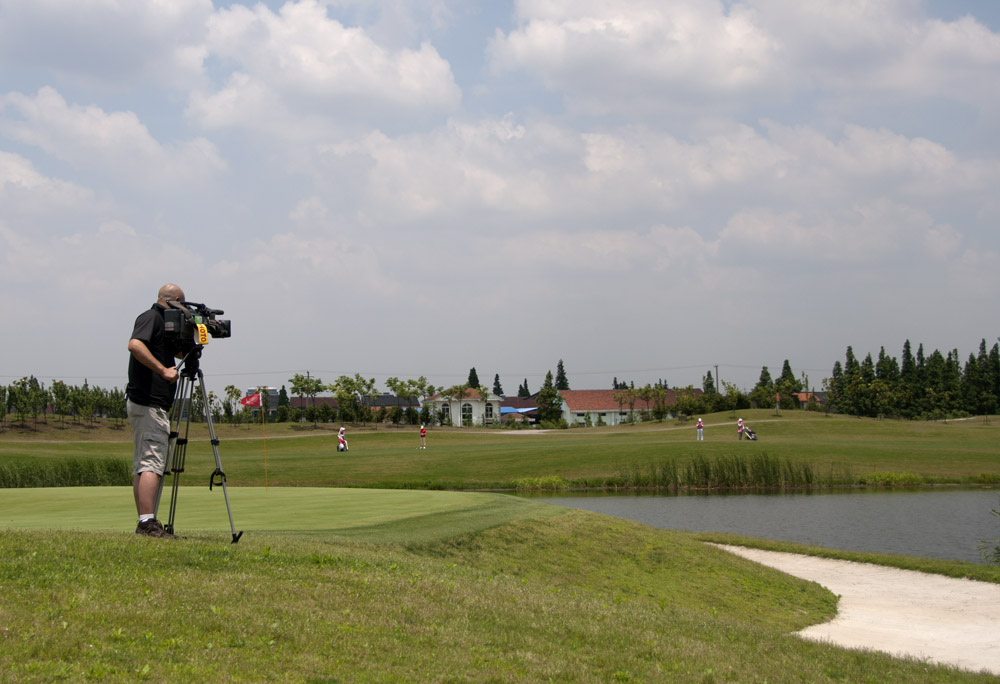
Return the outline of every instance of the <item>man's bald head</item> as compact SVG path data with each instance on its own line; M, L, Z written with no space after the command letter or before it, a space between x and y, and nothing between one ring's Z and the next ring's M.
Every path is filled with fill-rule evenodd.
M185 296L183 290L177 285L170 283L164 285L159 289L157 303L165 307L168 301L185 301Z

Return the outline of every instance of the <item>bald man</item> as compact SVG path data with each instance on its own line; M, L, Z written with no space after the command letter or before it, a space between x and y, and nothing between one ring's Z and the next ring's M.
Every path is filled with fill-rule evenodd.
M136 534L162 538L174 538L154 516L156 494L166 465L170 427L169 412L173 402L178 374L174 365L175 347L165 334L164 314L170 301L184 301L184 294L179 286L169 283L159 289L156 303L136 318L133 331L128 344L130 354L126 392L128 415L134 438L133 471L133 493L138 516Z

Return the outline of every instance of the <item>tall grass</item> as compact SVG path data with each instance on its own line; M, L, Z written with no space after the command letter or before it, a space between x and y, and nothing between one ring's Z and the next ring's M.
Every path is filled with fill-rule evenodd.
M126 460L110 458L69 458L61 460L44 460L38 459L0 463L0 488L57 487L86 486L127 486L132 484L131 463Z
M926 484L926 478L911 472L875 471L856 475L843 463L832 463L823 476L809 463L774 457L763 451L752 455L720 454L713 459L697 454L682 464L675 458L668 458L643 464L634 463L620 467L616 477L606 479L605 486L644 489L680 490L685 489L720 490L765 489L859 486L876 487L912 487Z
M650 462L644 465L632 464L621 467L616 477L609 479L608 485L615 486L674 490L685 489L711 489L715 490L796 487L810 487L819 484L814 469L810 464L778 459L763 452L751 455L723 454L711 459L701 455L692 456L686 463L681 463L675 458L668 458Z

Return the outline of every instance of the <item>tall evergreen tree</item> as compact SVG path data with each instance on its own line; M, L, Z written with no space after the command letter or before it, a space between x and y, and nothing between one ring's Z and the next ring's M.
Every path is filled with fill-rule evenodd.
M916 370L916 363L912 353L910 341L907 339L903 346L900 364L901 381L908 383L913 382Z
M962 409L962 370L958 350L954 349L946 355L944 380L947 397L945 411L950 414Z
M468 381L467 383L469 387L476 388L480 387L480 384L477 372L475 367L472 367L469 372Z
M500 382L499 375L495 374L493 386L493 393L500 397L504 396L503 390Z
M778 385L784 384L786 385L797 386L799 382L791 368L789 360L787 358L783 363L782 370L778 380L775 384Z
M555 386L552 374L550 370L546 375L543 385L537 396L537 403L539 419L542 423L556 422L562 417L562 402L557 389Z
M790 365L790 362L786 359L783 364L782 371L778 379L774 384L776 393L779 395L781 408L786 409L798 408L798 401L794 395L803 391L803 384L795 375Z
M922 368L924 372L918 374L923 376L920 382L923 390L920 407L921 413L925 415L932 415L945 403L946 381L946 362L944 357L938 350L934 350L931 354L924 359L922 364L918 361L918 368ZM922 344L918 353L918 359L922 357Z
M980 361L976 355L970 353L964 369L962 380L962 398L964 410L970 413L984 415L990 412L984 409L989 399L988 384L985 373L987 369ZM981 348L981 352L985 352L985 340Z
M518 397L523 398L529 398L531 395L526 378L525 377L523 384L519 386L518 393Z
M900 362L900 375L897 390L899 415L905 418L913 418L916 412L914 404L916 393L917 376L916 361L912 351L910 341L906 340L903 346Z
M846 380L850 381L854 376L860 372L860 365L856 358L852 348L852 346L848 346L845 353L844 374Z
M717 393L717 388L715 384L715 380L711 370L708 370L706 376L703 377L703 394L713 394Z
M1000 344L995 343L990 350L988 357L988 369L987 373L991 393L996 399L1000 403Z
M887 355L884 347L881 347L875 367L875 371L876 377L892 385L897 384L901 377L901 371L896 359Z
M866 384L870 384L876 377L873 359L870 353L868 353L860 365L860 374L862 379Z
M835 362L831 372L831 377L824 380L823 385L827 395L825 404L829 410L844 411L844 402L843 398L844 386L844 377L842 363L839 360Z
M560 391L565 390L569 390L570 386L568 380L564 367L563 360L559 359L557 366L557 370L555 378L555 388Z
M759 408L769 408L775 406L775 387L767 366L763 366L758 382L750 394L750 398L754 405Z

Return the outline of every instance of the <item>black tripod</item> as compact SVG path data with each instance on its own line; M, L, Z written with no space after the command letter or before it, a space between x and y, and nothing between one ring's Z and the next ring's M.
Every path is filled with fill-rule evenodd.
M216 437L210 413L210 409L203 376L199 362L203 345L195 345L193 349L186 354L180 365L184 368L179 372L177 393L171 412L171 421L166 468L163 475L160 479L155 501L154 514L158 511L165 478L168 470L172 477L172 486L169 517L164 529L168 532L173 533L179 487L179 476L183 472L188 441L192 405L191 401L196 379L198 385L215 460L215 470L210 477L209 489L221 485L225 499L232 535L232 543L237 544L244 531L236 532L229 502L225 475L222 470L218 447L219 441ZM183 437L179 436L182 417L185 421Z

